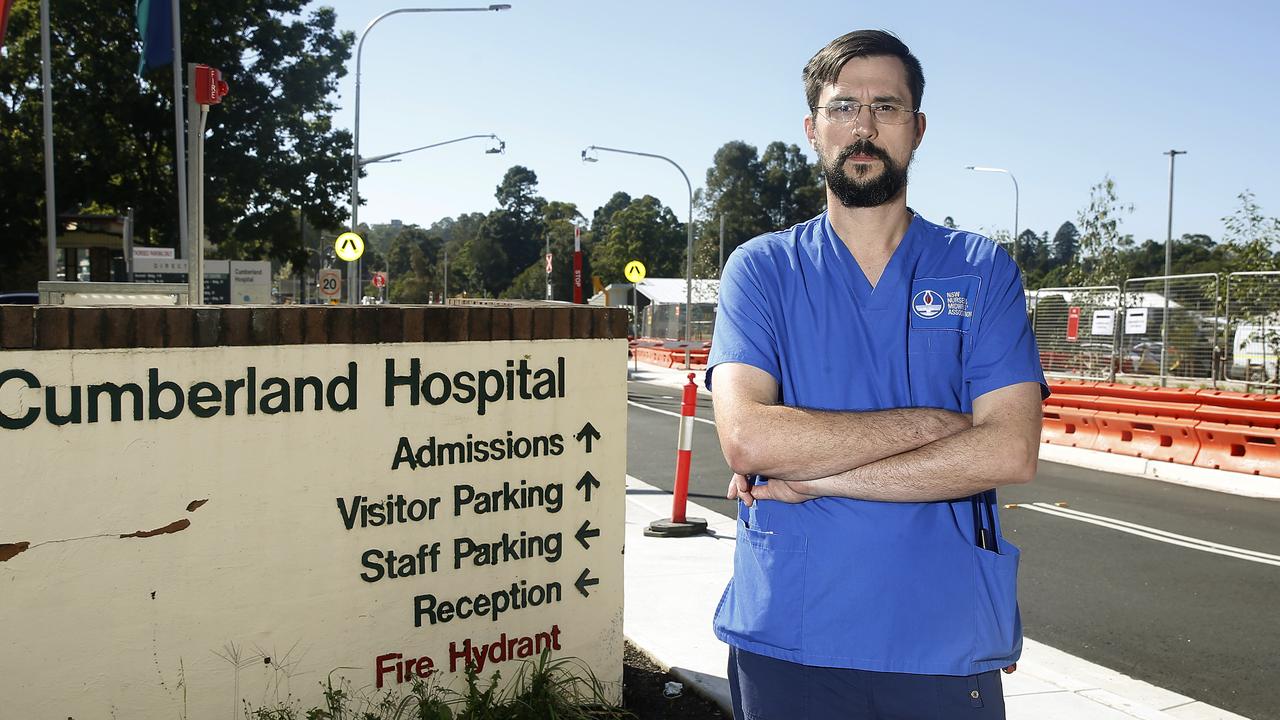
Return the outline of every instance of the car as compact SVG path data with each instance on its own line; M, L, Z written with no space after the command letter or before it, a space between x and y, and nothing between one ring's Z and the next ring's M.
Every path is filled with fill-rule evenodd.
M1237 326L1229 352L1231 360L1228 377L1234 379L1263 382L1277 382L1280 378L1280 315L1274 314L1266 317L1254 318Z
M7 293L0 293L0 304L26 304L33 305L39 303L39 294L34 292L11 292Z

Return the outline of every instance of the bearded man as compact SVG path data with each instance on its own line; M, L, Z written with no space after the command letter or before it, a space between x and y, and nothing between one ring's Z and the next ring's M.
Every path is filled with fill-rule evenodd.
M735 251L725 267L706 383L713 393L718 434L733 476L727 495L740 501L733 577L716 612L714 630L730 647L729 676L736 717L754 720L1004 718L1000 670L1012 667L1022 648L1016 593L1018 550L1000 535L994 488L1031 481L1036 472L1042 401L1048 392L1027 318L1019 270L1007 253L985 237L932 224L906 206L908 168L926 130L921 63L897 37L881 31L856 31L834 40L811 59L802 73L809 111L803 128L825 171L828 211L803 224L753 239Z

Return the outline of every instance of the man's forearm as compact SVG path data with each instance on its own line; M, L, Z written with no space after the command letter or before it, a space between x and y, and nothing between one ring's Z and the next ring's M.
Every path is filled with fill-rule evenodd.
M907 408L862 412L830 412L776 405L759 405L748 411L735 413L732 422L717 422L726 459L733 470L746 475L756 474L775 479L802 481L831 476L922 447L971 427L970 416L933 408Z
M898 502L925 502L961 498L1000 486L1028 482L1034 477L1039 446L1038 433L1018 432L998 424L986 424L938 440L920 448L874 462L828 477L796 485L800 492L821 496L837 496L868 500Z

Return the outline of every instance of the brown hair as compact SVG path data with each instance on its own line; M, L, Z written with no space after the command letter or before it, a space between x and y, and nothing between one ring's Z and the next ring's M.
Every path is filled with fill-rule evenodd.
M904 65L911 94L913 110L920 110L925 82L920 62L903 42L890 32L878 30L861 30L848 33L832 41L813 56L805 66L802 77L808 106L812 112L816 108L822 88L836 81L843 66L851 59L860 57L887 56L897 57Z

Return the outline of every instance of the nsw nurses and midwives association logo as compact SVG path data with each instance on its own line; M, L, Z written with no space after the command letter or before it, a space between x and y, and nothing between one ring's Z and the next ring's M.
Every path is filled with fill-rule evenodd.
M912 300L912 310L918 316L924 319L933 319L942 313L944 309L942 298L939 294L931 290L924 290L915 294Z

